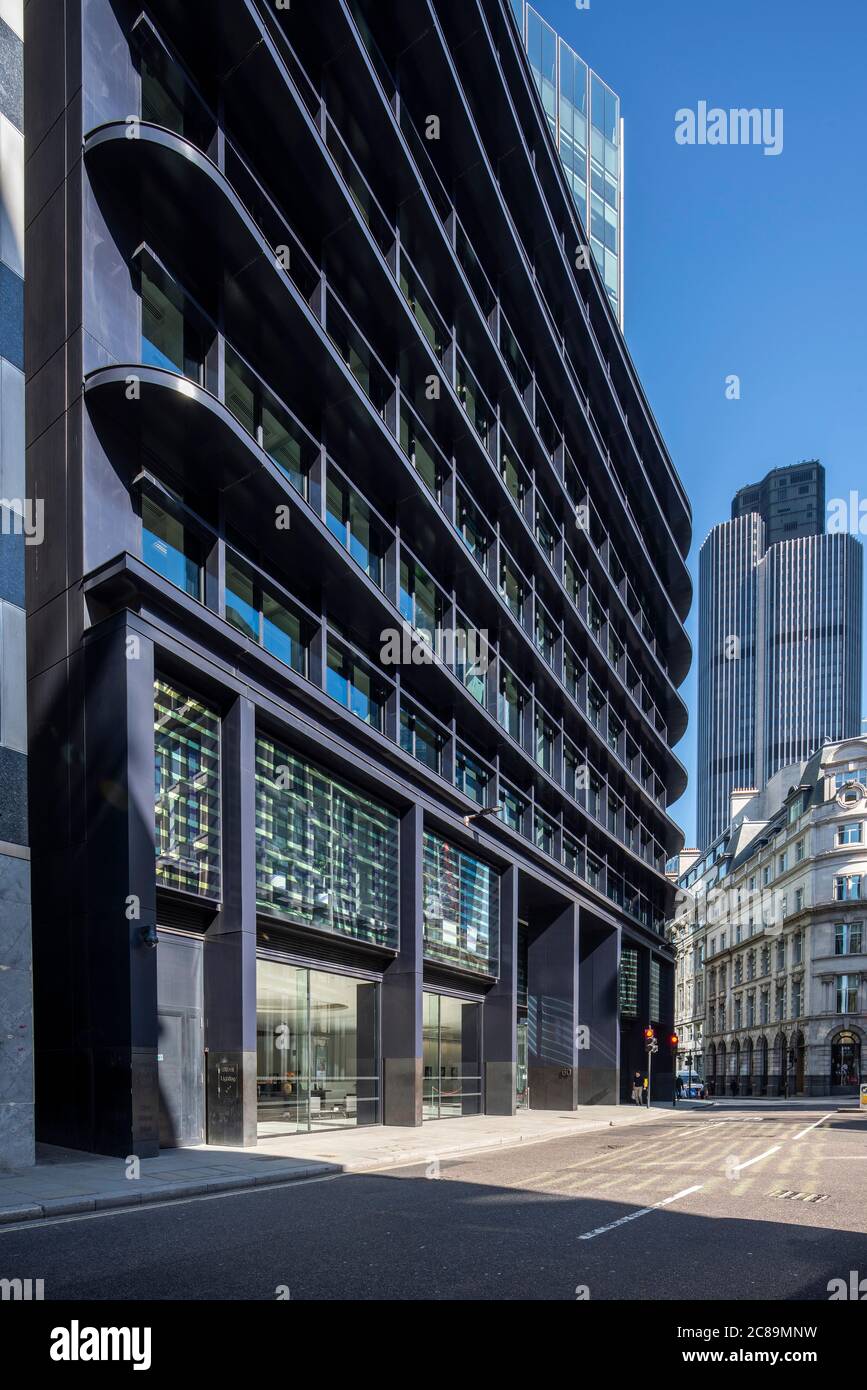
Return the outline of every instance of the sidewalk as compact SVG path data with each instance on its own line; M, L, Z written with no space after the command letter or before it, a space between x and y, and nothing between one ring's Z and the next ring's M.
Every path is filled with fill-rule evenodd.
M687 1115L693 1106L687 1103L677 1108L653 1105L649 1111L628 1105L587 1107L571 1114L526 1110L513 1117L478 1116L436 1121L414 1129L377 1126L261 1139L256 1149L209 1146L164 1150L157 1157L141 1160L139 1178L126 1177L127 1161L41 1145L36 1167L0 1173L0 1224L129 1206L295 1181L317 1175L364 1172L412 1162L425 1163L492 1148L539 1141L658 1120L660 1113Z

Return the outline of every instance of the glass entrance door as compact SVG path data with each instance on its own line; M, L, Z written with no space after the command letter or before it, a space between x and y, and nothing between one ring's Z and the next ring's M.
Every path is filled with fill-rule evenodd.
M527 1018L517 1020L516 1089L516 1104L518 1109L525 1109L529 1107L528 1056L528 1023Z
M426 991L423 996L423 1119L449 1118L481 1112L480 1004Z
M257 1054L258 1132L260 1137L305 1132L315 1128L335 1128L378 1123L377 985L370 981L268 961L257 961Z

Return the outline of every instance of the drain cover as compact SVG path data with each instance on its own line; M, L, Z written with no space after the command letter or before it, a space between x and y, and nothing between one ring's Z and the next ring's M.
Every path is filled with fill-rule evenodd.
M772 1199L785 1200L794 1200L801 1201L805 1203L816 1204L829 1200L829 1194L816 1193L812 1193L791 1189L779 1189L768 1194Z

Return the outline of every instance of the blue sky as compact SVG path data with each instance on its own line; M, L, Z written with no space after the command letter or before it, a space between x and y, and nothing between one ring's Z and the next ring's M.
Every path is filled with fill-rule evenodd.
M625 327L631 353L693 507L695 536L689 564L696 582L698 548L712 525L728 518L733 491L776 467L817 456L826 466L828 499L867 489L867 104L863 71L867 54L867 7L862 0L726 0L594 0L582 11L570 0L534 0L535 7L619 94L625 126ZM784 150L774 158L751 146L684 146L674 141L675 111L701 102L720 107L784 108ZM681 688L690 710L690 728L676 751L690 770L691 787L671 812L695 843L695 669ZM740 376L741 399L726 400L725 377ZM695 610L688 628L696 651Z

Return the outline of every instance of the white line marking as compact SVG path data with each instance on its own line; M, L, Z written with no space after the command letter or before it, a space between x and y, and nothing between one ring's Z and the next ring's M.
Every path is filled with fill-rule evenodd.
M793 1141L801 1139L805 1135L823 1123L826 1119L831 1117L834 1112L829 1112L814 1123L808 1126L793 1137Z
M777 1145L761 1154L734 1166L733 1171L737 1172L754 1164L760 1161L778 1151L783 1146Z
M681 1198L701 1190L704 1184L697 1184L681 1191L648 1207L643 1208L627 1215L610 1224L582 1234L578 1238L582 1240L587 1240L608 1232L638 1218L657 1210L668 1206Z

